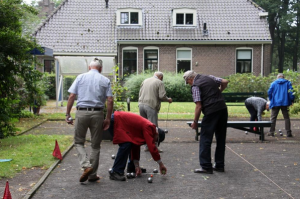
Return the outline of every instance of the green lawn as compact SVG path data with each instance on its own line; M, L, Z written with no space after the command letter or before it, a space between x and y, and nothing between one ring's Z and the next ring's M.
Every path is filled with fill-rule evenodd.
M13 177L17 173L23 170L30 169L34 169L34 167L39 167L43 169L48 169L56 160L52 155L55 145L55 140L57 140L62 154L64 150L65 150L72 144L73 140L73 136L51 135L28 135L24 134L24 135L5 138L0 140L1 145L0 150L0 159L13 159L8 162L0 162L0 179L3 178Z

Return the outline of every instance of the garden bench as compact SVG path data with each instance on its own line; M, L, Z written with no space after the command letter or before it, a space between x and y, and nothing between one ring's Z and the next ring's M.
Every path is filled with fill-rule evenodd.
M229 127L245 131L259 135L259 139L262 141L264 141L264 127L271 127L271 121L228 121L227 123L227 127ZM198 127L196 130L195 128L196 133L195 140L198 141L198 136L200 135L198 128L199 128L201 127L201 121L198 121ZM258 127L257 131L250 130L250 127ZM188 121L187 123L190 127L193 122L194 121Z
M244 102L247 98L252 97L264 97L264 92L233 92L229 93L222 93L223 96L225 100L225 102ZM227 105L230 106L242 106L245 104L240 104L238 105Z

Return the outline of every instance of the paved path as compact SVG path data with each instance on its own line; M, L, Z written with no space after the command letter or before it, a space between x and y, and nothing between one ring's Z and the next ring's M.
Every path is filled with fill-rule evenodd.
M130 179L124 182L109 181L108 170L114 164L111 155L117 153L118 147L114 145L109 141L103 141L101 147L100 167L98 171L101 178L100 182L96 183L79 183L78 181L82 171L79 167L76 150L72 149L63 160L59 166L54 170L44 183L33 196L34 199L47 198L140 198L215 198L222 199L245 198L299 198L300 194L300 122L293 119L292 124L294 137L292 138L277 135L273 138L267 137L264 143L259 142L259 137L251 134L246 135L243 131L228 128L228 133L226 155L226 173L220 173L215 172L213 175L194 174L192 170L199 167L198 153L199 143L194 140L194 131L189 128L185 121L169 121L167 125L169 132L166 137L160 148L165 151L161 155L164 163L168 169L168 173L165 177L155 173L152 185L146 182L152 170L159 167L152 159L148 152L141 152L141 165L146 167L149 174L144 174L141 178ZM30 133L41 133L43 128L45 133L62 132L54 128L63 128L66 134L72 134L72 129L59 122L47 122L42 125ZM282 120L276 125L281 128L285 125ZM166 125L164 121L160 121L159 124L162 128ZM214 142L212 148L214 153L215 144ZM86 149L90 148L88 141Z

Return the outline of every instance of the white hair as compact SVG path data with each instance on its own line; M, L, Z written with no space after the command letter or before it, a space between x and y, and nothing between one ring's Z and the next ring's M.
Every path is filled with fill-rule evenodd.
M277 75L277 78L284 78L284 74L280 73Z
M90 63L90 65L88 66L92 67L101 68L102 66L102 60L97 58L94 58Z
M163 73L159 71L158 71L153 74L158 77L163 77Z

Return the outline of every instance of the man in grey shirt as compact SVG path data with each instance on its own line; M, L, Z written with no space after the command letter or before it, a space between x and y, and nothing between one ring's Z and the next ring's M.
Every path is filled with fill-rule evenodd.
M73 124L73 120L70 119L70 112L76 97L78 95L75 125L74 143L78 153L80 164L84 171L79 181L84 182L87 180L94 182L100 179L97 173L99 163L100 149L100 145L103 131L109 128L113 105L113 97L110 82L110 80L104 76L100 74L102 70L102 61L96 58L89 64L89 72L78 75L68 91L70 94L67 106L66 121L69 124ZM89 129L91 134L91 151L90 158L89 160L84 145L86 138L87 129ZM103 110L105 106L107 100L107 110L106 119L104 120Z
M245 100L245 105L248 110L250 114L250 121L262 121L262 114L264 110L268 110L269 112L269 102L266 102L268 101L264 99L259 97L250 97Z

